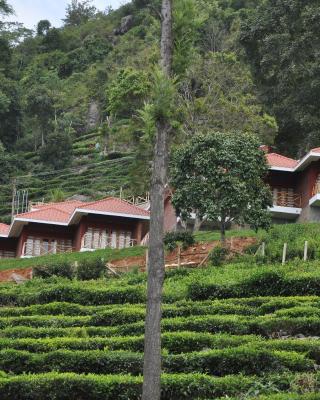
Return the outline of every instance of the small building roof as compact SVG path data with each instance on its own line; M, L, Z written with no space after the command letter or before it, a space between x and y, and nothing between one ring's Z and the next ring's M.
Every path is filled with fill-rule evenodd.
M150 219L150 215L149 211L145 210L126 201L118 198L109 197L98 201L87 203L75 200L57 203L42 204L34 206L32 211L16 215L11 226L0 224L0 236L15 236L19 235L23 226L29 223L37 223L68 226L79 221L83 215L91 214L117 216L127 218L146 219Z
M298 165L299 161L284 156L276 153L268 153L267 155L266 153L267 161L270 167L287 168L294 168Z
M71 214L76 208L81 206L85 204L84 202L76 200L69 200L67 201L55 203L46 203L35 205L32 207L33 211L42 210L52 208L58 209L58 210L69 213Z
M32 222L33 221L41 223L51 223L68 224L70 216L70 212L64 211L58 208L54 207L44 207L43 209L32 211L25 213L16 215L14 220L24 221L28 221Z
M75 212L83 210L89 211L97 214L102 213L102 214L119 215L138 218L140 217L143 218L149 217L150 215L149 211L118 198L111 197L97 201L89 203L85 203L81 206L76 208Z

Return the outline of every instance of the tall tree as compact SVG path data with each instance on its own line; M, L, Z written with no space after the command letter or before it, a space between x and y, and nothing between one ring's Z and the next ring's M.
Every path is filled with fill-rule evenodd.
M240 40L246 51L248 60L254 73L254 77L265 103L276 117L279 127L278 144L282 151L295 155L302 155L306 150L319 145L320 135L320 120L319 107L320 85L319 77L320 63L319 59L320 49L320 9L318 0L267 0L249 14L247 20L242 24Z
M50 29L51 28L51 24L50 21L46 20L40 20L37 25L37 35L42 36L46 35Z
M202 57L198 57L187 71L185 79L180 83L180 99L184 115L183 123L185 131L190 135L200 132L205 133L215 131L226 131L239 130L254 133L259 137L264 144L272 144L277 131L277 126L274 118L266 113L257 93L257 89L253 83L250 71L237 57L234 53L221 52L211 53Z
M13 9L12 8L9 4L7 0L0 0L0 15L8 15L13 13Z
M80 25L85 22L94 17L97 11L97 10L92 4L92 0L72 0L70 4L67 6L66 13L66 18L63 20L66 26L76 26Z
M174 189L173 203L184 219L188 217L192 211L196 211L199 218L211 221L220 226L221 239L224 243L226 227L229 223L247 224L256 229L260 227L267 228L270 222L270 218L267 207L271 205L271 195L270 190L263 180L268 170L264 153L259 148L259 143L255 136L238 132L218 132L207 135L197 135L187 144L179 147L172 157L171 184Z
M149 257L147 299L147 308L145 328L144 368L143 370L144 376L142 400L160 400L161 386L161 311L162 291L164 279L165 267L163 238L164 234L164 198L167 175L167 140L170 129L170 121L160 112L156 122L157 130L155 142L153 165L150 194L151 208ZM161 64L161 68L165 79L170 79L172 68L173 43L172 26L172 0L162 0Z

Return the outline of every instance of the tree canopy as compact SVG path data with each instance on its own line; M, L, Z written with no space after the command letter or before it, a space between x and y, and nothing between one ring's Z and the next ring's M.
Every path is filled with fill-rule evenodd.
M269 0L264 2L246 17L242 24L240 40L246 51L248 62L251 66L255 80L261 93L264 102L277 119L280 131L277 141L282 150L287 153L300 155L311 148L319 145L320 137L320 117L319 110L320 82L319 78L320 64L320 29L320 9L318 0Z
M248 224L255 229L268 227L270 222L270 216L267 209L272 203L270 190L263 180L267 172L265 155L259 148L259 144L256 138L252 135L239 132L217 132L206 135L197 135L188 143L180 147L173 153L172 157L170 173L173 190L173 204L184 220L194 211L200 219L209 220L220 226L221 236L223 241L227 225L231 223Z
M94 17L97 11L97 10L92 4L92 0L71 0L71 3L67 7L66 12L66 16L64 20L65 25L73 26L77 26L88 21L90 19Z

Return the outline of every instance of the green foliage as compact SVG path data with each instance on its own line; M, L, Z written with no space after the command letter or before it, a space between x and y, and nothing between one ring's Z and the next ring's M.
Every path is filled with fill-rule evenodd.
M66 16L64 20L65 25L70 26L77 26L82 24L86 22L94 17L97 11L95 7L91 5L92 0L71 0L71 3L67 7L66 12Z
M318 146L320 137L319 128L319 116L316 111L319 94L319 83L318 79L319 59L315 55L319 50L319 32L317 28L320 16L317 2L310 0L294 0L287 3L280 0L265 1L252 12L248 13L248 17L242 23L240 40L246 51L248 62L251 65L255 80L268 108L273 112L278 121L280 131L277 141L283 150L295 154L300 154L303 150Z
M24 167L24 163L22 159L21 161L18 156L12 154L5 150L1 142L0 143L0 171L1 169L0 182L2 184L8 182L17 172L19 169Z
M271 267L242 264L224 265L217 269L209 268L166 275L162 325L163 364L162 397L169 400L197 398L202 399L227 397L236 399L264 395L272 399L283 394L284 399L298 398L313 399L320 387L320 376L313 368L320 362L319 339L308 337L319 333L320 325L320 297L310 295L320 293L318 264L314 262ZM0 398L10 399L14 389L15 398L23 400L60 396L77 399L81 392L98 399L140 398L144 340L145 296L144 291L146 275L138 275L134 280L131 273L116 279L76 282L54 277L46 280L36 279L23 285L2 284L0 288L0 303L9 305L0 309L0 368L3 372L0 378ZM201 301L189 299L191 286L202 290ZM220 297L219 300L202 300L209 297ZM187 288L183 295L182 287Z
M171 251L172 251L177 247L178 243L182 245L182 247L184 250L191 246L196 242L192 233L187 231L177 231L175 232L167 232L164 238L164 243L167 249Z
M74 275L74 269L70 262L61 262L60 263L56 263L48 264L41 266L40 265L33 268L33 275L36 279L37 277L41 278L48 278L54 276L58 276L70 279L72 279Z
M309 223L305 224L279 225L274 225L269 232L261 235L261 241L265 242L266 246L266 259L270 262L274 262L277 260L281 260L282 256L284 242L288 244L287 255L287 260L293 260L296 258L303 259L305 241L308 241L308 259L311 260L319 258L318 245L318 241L320 237L320 230L318 224L314 223Z
M224 350L213 350L163 357L163 364L164 372L171 373L189 373L193 372L204 373L208 372L210 375L223 376L239 372L245 375L261 374L267 372L289 369L296 371L311 371L313 366L312 361L301 355L295 353L265 350L250 349L249 347L244 346L239 348ZM79 351L59 350L42 354L35 354L23 351L11 350L0 351L0 366L2 371L7 372L21 373L27 368L32 373L51 372L49 371L87 373L129 373L133 375L140 375L142 371L143 359L142 353L134 353L122 351L115 351L111 352L95 350Z
M180 100L184 117L183 124L189 134L206 133L216 130L226 132L233 130L249 132L259 137L262 143L272 144L277 131L277 125L275 119L266 113L264 106L259 98L257 90L254 85L249 69L244 67L238 56L233 52L222 52L210 53L202 57L198 56L186 72L186 76L180 84L182 93Z
M87 280L98 279L102 277L105 273L106 269L105 262L104 260L100 258L95 258L97 259L85 260L81 261L79 264L77 268L77 278L80 280Z
M0 40L0 55L1 59L0 64L0 140L6 148L12 149L13 146L19 136L21 121L21 106L18 86L14 80L6 77L1 71L1 62L4 61L7 67L9 63L3 55L1 37Z
M215 247L214 248L210 253L208 258L208 262L212 264L214 266L218 266L222 265L226 258L228 254L228 251L226 247L220 245Z
M37 25L37 35L42 36L46 35L50 29L51 28L51 24L50 21L46 20L40 20Z
M70 136L65 132L53 132L47 136L45 144L40 150L39 153L41 161L47 165L49 165L54 169L58 170L64 168L72 163L73 151L72 142Z
M9 3L8 4L7 0L0 0L0 15L5 14L3 15L7 15L13 13L13 10Z
M60 189L54 189L56 190L52 190L50 194L50 202L55 203L61 202L65 200L66 198L65 193Z
M9 378L3 378L0 382L0 395L3 400L11 400L13 393L17 400L21 400L31 396L34 400L39 400L46 397L49 400L53 400L59 395L61 399L66 399L75 400L84 394L92 399L101 400L129 399L136 400L141 398L142 377L135 377L128 375L78 375L70 373L62 374L51 372L53 373L34 375L25 375ZM164 374L162 378L162 386L163 384L162 396L163 400L179 399L186 400L193 396L200 400L206 399L210 396L220 397L226 395L236 395L248 389L252 381L250 378L234 376L222 378L217 378L199 374L184 374L170 375Z
M115 79L107 90L108 106L108 111L113 114L126 117L131 116L136 110L140 108L149 90L148 76L143 71L139 71L133 68L127 68L118 72L118 73Z
M266 208L271 204L271 197L269 188L264 184L263 180L267 172L267 167L264 154L258 147L258 142L253 136L242 133L221 133L217 132L209 135L197 135L188 143L178 148L172 156L171 171L171 184L175 190L173 197L173 204L184 219L189 216L192 211L196 210L199 218L213 221L220 226L222 238L224 237L226 227L228 223L235 222L239 224L249 224L255 229L268 227L270 223L270 216Z
M178 75L184 74L187 68L192 62L195 55L195 50L194 46L198 38L198 33L204 19L200 14L195 0L179 0L175 2L173 9L173 22L174 20L173 29L174 44L173 61L173 72Z

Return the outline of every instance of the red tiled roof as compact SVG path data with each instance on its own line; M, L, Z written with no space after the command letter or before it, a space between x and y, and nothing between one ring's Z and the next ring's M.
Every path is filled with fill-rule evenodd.
M270 154L266 154L268 164L272 167L289 168L295 168L298 163L298 161L291 158L286 157L276 153L268 153Z
M8 235L10 228L10 226L6 224L0 223L0 235Z
M312 152L320 153L320 147L315 148L311 149Z
M126 201L116 198L108 198L103 200L87 203L75 200L58 203L41 204L35 207L34 211L16 215L15 219L21 219L52 224L59 223L68 224L71 216L76 209L90 210L94 212L122 214L132 216L130 215L145 217L150 215L149 212ZM10 227L8 227L6 231L3 227L3 231L8 232ZM1 233L1 226L0 228L0 235Z
M65 211L60 210L59 208L52 207L48 207L43 209L26 213L16 215L15 219L24 219L29 220L40 221L48 223L52 222L53 223L68 223L70 217L70 213Z
M116 198L111 197L96 202L86 203L79 207L76 208L80 209L91 210L93 211L109 213L123 214L139 216L145 217L149 217L150 215L149 211L147 211L126 201Z
M52 208L52 207L61 211L68 212L66 213L72 214L75 209L85 204L87 204L86 203L76 200L70 200L68 201L56 203L47 203L41 204L34 206L35 211L36 210L41 210L45 209Z

